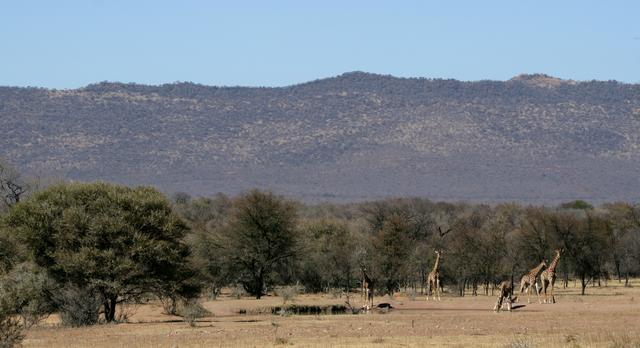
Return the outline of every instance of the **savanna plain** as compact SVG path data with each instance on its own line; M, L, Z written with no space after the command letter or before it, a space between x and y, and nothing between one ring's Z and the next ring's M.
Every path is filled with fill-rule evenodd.
M440 301L427 300L424 295L411 296L402 292L393 296L377 297L375 303L390 303L394 309L376 309L360 314L329 314L317 315L271 314L270 308L283 305L283 298L273 295L258 300L247 297L238 298L225 291L215 300L202 299L202 304L211 314L198 320L192 325L183 321L181 317L165 315L161 304L153 301L124 309L129 315L125 322L81 328L61 327L55 314L29 330L23 343L24 347L251 347L278 346L321 347L415 347L425 346L464 347L640 347L640 280L635 279L626 287L615 279L597 286L589 285L586 295L580 296L580 286L570 280L566 288L556 283L556 304L540 304L533 294L530 305L522 294L513 312L504 311L497 313L492 310L498 294L459 297L446 292ZM286 305L343 305L347 299L346 294L304 294L289 300ZM359 293L351 293L348 300L355 307L364 303Z

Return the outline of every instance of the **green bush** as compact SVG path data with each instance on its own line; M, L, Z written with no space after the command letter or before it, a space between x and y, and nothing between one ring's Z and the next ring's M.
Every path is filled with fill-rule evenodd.
M300 287L295 285L291 286L286 286L276 287L275 292L276 295L282 298L284 304L292 300L298 295L300 291Z
M38 323L49 315L54 309L49 294L49 289L54 288L55 284L45 273L38 270L32 265L28 264L22 264L17 266L10 272L0 279L0 301L3 308L10 313L20 316L25 326L29 327Z
M209 316L211 315L211 312L204 308L201 303L194 299L190 299L182 302L181 306L178 306L177 315L181 316L185 322L189 323L190 326L194 326L197 319Z
M17 346L21 343L24 338L24 327L19 319L11 315L2 309L0 307L0 348L9 348Z
M80 288L70 285L60 291L55 297L55 301L60 312L60 315L63 325L75 327L93 325L99 323L99 318L101 302L96 293L89 289Z

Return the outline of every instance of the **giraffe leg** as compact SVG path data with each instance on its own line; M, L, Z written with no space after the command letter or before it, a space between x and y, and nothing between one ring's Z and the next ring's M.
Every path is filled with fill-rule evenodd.
M364 290L364 304L365 308L367 308L368 302L369 292L367 287L365 287Z
M434 291L432 295L434 301L437 301L438 295L438 279L434 280Z
M522 294L526 289L524 282L521 281L519 293ZM517 303L517 298L516 301Z
M551 300L552 302L550 303L556 303L554 295L554 285L555 281L553 280L552 279L550 286L551 284Z
M442 300L440 298L440 284L439 279L436 279L435 284L436 282L436 290L438 301Z
M494 312L498 313L500 311L502 303L502 294L500 294L497 301L495 306L494 307Z
M368 287L364 286L363 287L363 295L364 301L363 308L367 308L369 293Z
M540 296L540 291L537 281L533 284L535 284L536 293L538 300L539 303L541 303Z
M543 284L544 298L544 303L548 303L548 295L547 291L548 287L549 284L547 280L545 280L547 279L543 280Z

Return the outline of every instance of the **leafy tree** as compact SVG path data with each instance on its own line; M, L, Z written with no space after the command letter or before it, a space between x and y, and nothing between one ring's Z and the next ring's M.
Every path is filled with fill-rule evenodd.
M4 230L0 230L0 275L8 273L11 269L15 265L20 261L20 256L18 250L18 245Z
M260 299L265 293L265 288L272 284L276 275L284 276L283 271L291 269L299 250L299 233L296 227L296 209L292 202L287 201L271 193L253 190L242 195L234 201L229 221L224 230L224 246L230 273L235 275L246 291Z
M322 220L313 222L305 229L305 257L302 261L300 278L307 291L321 291L326 290L326 286L337 288L341 287L348 291L357 268L355 257L355 240L347 225L342 222Z
M585 201L581 200L577 200L573 201L561 204L560 207L562 209L566 209L585 210L592 210L595 208L591 204Z
M228 260L226 257L221 234L218 228L214 228L203 231L195 231L188 239L190 245L193 252L191 260L194 269L198 270L203 283L207 288L210 298L217 298L223 286L227 285L231 277L229 273Z
M522 266L520 269L521 272L526 272L536 264L548 257L548 253L552 250L553 238L551 234L550 221L550 214L545 208L536 208L530 207L525 212L518 231L517 231L515 243L517 247L519 260L518 261Z
M549 220L552 231L565 249L567 257L565 262L570 262L573 268L573 272L581 280L581 294L584 295L589 281L598 278L604 274L604 265L606 253L601 252L607 247L605 230L607 227L603 220L595 214L588 212L584 213L560 212L553 212Z
M104 183L57 184L16 205L6 217L7 225L14 230L19 240L26 245L35 263L45 269L59 284L70 284L99 294L106 321L114 321L117 304L138 299L144 293L164 294L179 291L183 296L192 296L199 291L198 284L191 282L194 273L186 264L189 250L183 239L187 230L185 223L172 211L170 203L163 194L152 188L144 187L132 188Z
M192 230L196 232L201 232L211 230L223 224L224 220L228 217L231 206L231 201L226 195L219 193L212 198L206 197L201 197L194 199L187 200L179 198L176 202L176 210L189 224Z
M206 287L211 298L215 298L220 292L222 287L229 283L230 277L226 265L229 261L225 257L224 246L221 230L228 218L231 207L231 201L225 194L218 194L212 198L204 197L189 200L183 199L176 200L176 208L178 212L188 223L193 232L186 238L192 250L190 261L194 269L198 270L199 275Z
M374 247L376 251L376 261L378 273L378 283L387 293L392 294L399 289L401 281L406 279L408 267L408 258L412 250L409 237L411 229L405 216L398 214L393 214L384 221L384 222L374 241Z

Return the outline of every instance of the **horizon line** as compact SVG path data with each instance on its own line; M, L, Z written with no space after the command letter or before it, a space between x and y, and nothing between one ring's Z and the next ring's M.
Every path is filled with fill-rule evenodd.
M468 80L452 78L440 77L411 76L409 77L363 71L357 70L349 71L336 75L308 80L301 82L282 85L216 85L184 80L179 80L157 84L134 82L127 82L107 80L100 81L77 87L65 88L50 87L26 85L0 85L0 88L44 89L49 90L64 91L79 90L103 84L123 85L153 87L160 87L174 85L186 84L197 85L202 87L225 88L289 88L326 80L336 79L350 75L364 75L405 80L436 80L455 81L468 83L483 82L505 82L514 81L537 77L548 78L568 83L575 84L591 82L614 82L627 85L638 85L640 82L627 82L614 79L604 80L593 79L589 80L583 80L567 79L543 73L520 73L508 79L503 80L495 79L484 79Z

